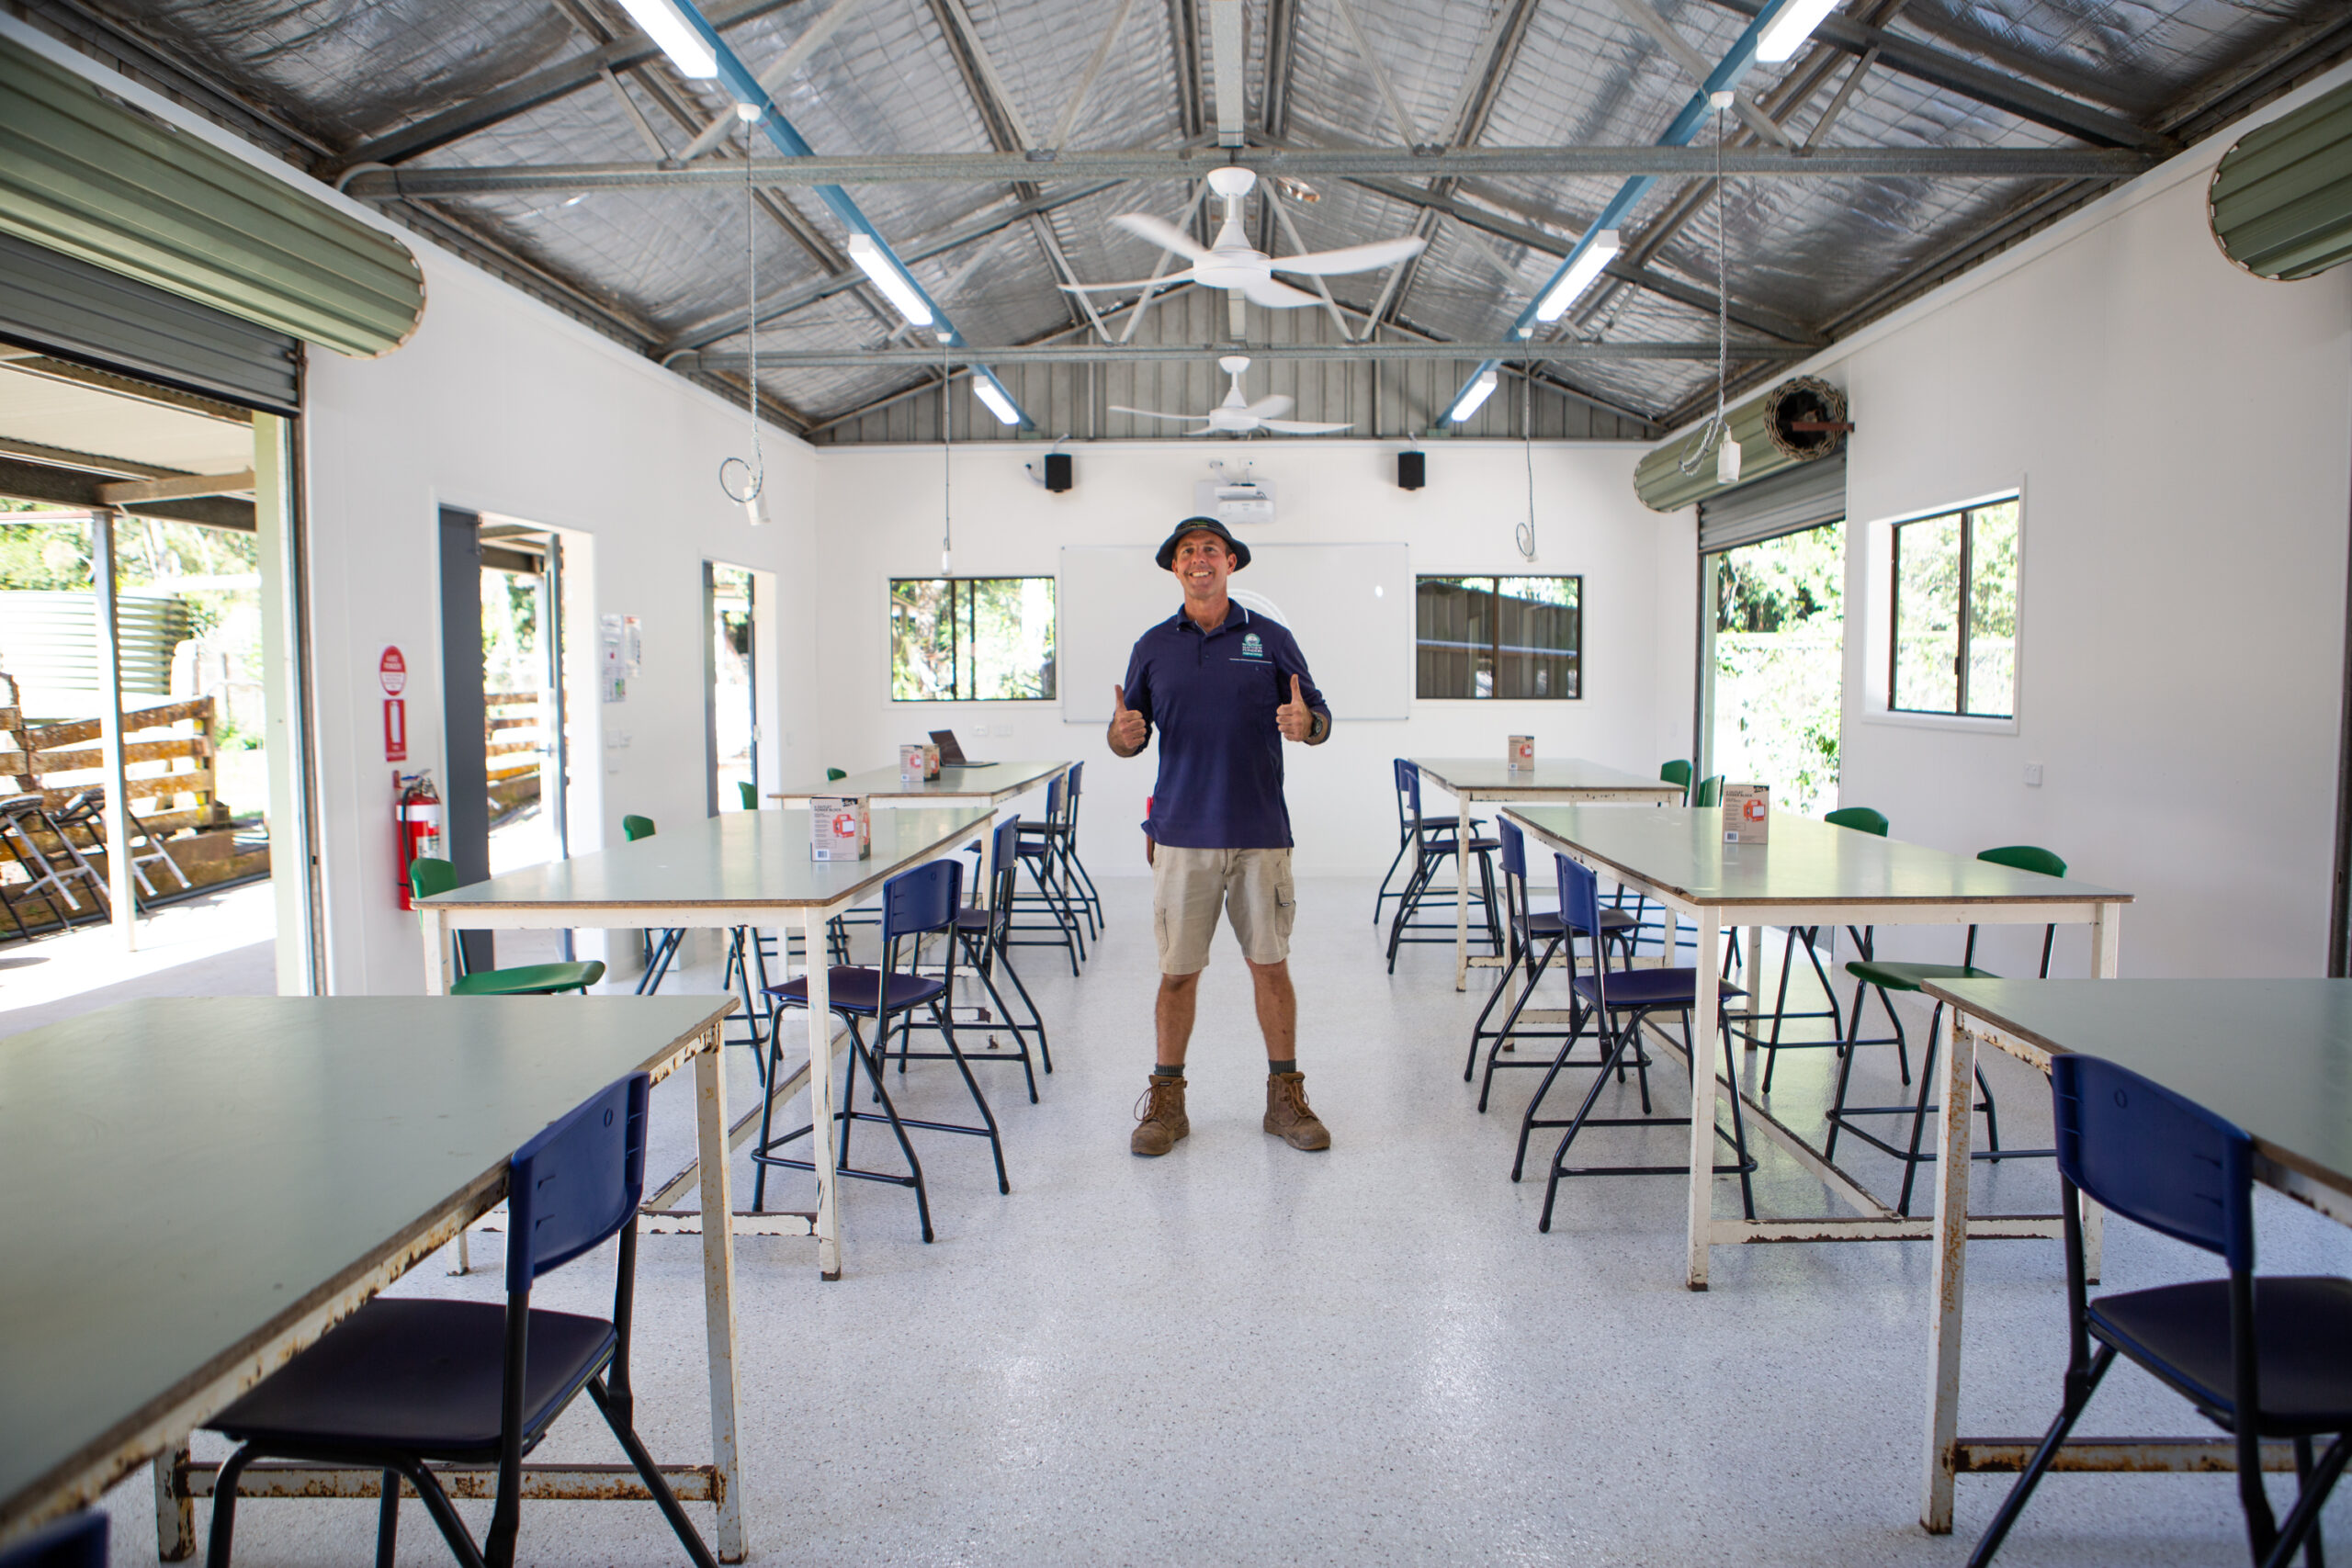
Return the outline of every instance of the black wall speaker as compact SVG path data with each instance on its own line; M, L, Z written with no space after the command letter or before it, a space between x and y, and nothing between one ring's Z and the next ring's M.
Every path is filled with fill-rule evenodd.
M1049 491L1057 493L1070 491L1073 487L1072 456L1066 453L1047 453L1044 459L1045 486Z
M1400 452L1397 456L1397 483L1403 490L1415 491L1424 488L1426 482L1425 465L1425 453L1417 450Z

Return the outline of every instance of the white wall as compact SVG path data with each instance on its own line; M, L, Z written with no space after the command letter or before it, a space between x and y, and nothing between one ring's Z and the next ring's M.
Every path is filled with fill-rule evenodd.
M1415 702L1409 720L1342 721L1323 748L1288 750L1286 788L1302 874L1378 874L1396 846L1389 760L1401 755L1502 755L1507 734L1535 734L1540 755L1581 756L1645 773L1688 750L1691 609L1689 520L1650 513L1633 495L1634 446L1557 443L1534 446L1539 560L1524 564L1512 545L1512 527L1526 516L1525 459L1517 446L1428 444L1428 489L1408 493L1395 485L1395 443L1317 440L1251 442L1245 453L1278 489L1278 521L1248 536L1272 543L1404 541L1419 573L1531 572L1583 574L1585 697L1577 701ZM943 491L938 447L860 447L821 451L818 469L818 633L823 650L825 763L854 770L893 762L899 744L952 726L974 756L1086 760L1081 852L1097 874L1142 874L1141 805L1153 787L1156 751L1125 761L1112 756L1097 725L1064 725L1059 704L892 704L888 699L888 579L938 574ZM1049 495L1023 471L1043 446L959 446L953 456L954 570L957 576L1055 574L1063 545L1155 545L1193 507L1193 487L1211 457L1235 457L1230 444L1102 443L1076 447L1074 490ZM1059 671L1062 682L1116 682L1125 671L1118 669ZM1171 578L1167 613L1182 603Z
M1840 796L1886 811L1897 837L1962 852L2021 840L2051 847L2082 877L2138 895L2122 925L2125 974L2185 976L2315 975L2324 972L2344 652L2347 510L2352 499L2352 267L2291 285L2256 280L2224 260L2206 226L2205 186L2231 131L1837 351L1814 368L1847 389L1858 424L1849 460L1848 662ZM2023 491L2018 719L2014 735L1916 727L1873 713L1869 688L1884 684L1860 632L1887 615L1883 538L1869 524L2016 487ZM1994 967L2028 974L2033 954L2015 940L1994 949ZM1921 936L1912 947L1950 957L1952 938ZM2086 950L2078 938L2064 973L2082 974ZM2023 784L2027 761L2047 768L2039 789Z
M446 503L589 535L596 609L640 617L645 661L624 703L573 708L574 850L618 840L618 817L631 811L679 825L706 815L702 559L707 557L779 574L778 637L763 654L762 683L781 695L761 764L774 784L816 766L815 722L792 679L810 664L810 583L800 567L810 537L813 453L773 426L763 434L774 523L755 531L718 488L721 459L750 453L744 413L407 235L427 271L428 309L415 339L384 358L364 362L312 352L304 435L330 982L336 993L400 994L422 986L422 956L414 919L396 908L390 764L382 761L376 660L385 644L398 644L409 662L410 767L442 765L436 510ZM566 628L594 651L595 622ZM627 750L602 749L621 732L630 737Z

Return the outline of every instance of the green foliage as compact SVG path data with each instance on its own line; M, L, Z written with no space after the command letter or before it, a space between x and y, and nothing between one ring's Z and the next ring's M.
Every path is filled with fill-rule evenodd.
M893 700L1051 700L1056 694L1056 584L1050 577L955 580L893 580L890 609Z
M1716 557L1715 723L1713 768L1733 781L1770 784L1778 807L1811 813L1834 798L1838 784L1843 648L1842 625L1843 527L1836 524L1730 551Z
M86 526L78 518L63 523L21 522L0 524L0 590L87 591L93 586Z

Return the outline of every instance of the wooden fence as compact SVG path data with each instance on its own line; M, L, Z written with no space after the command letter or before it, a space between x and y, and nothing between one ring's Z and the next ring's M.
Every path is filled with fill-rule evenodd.
M157 834L226 823L229 815L214 791L215 698L203 695L124 714L124 750L130 807ZM0 774L10 775L18 792L41 794L48 807L55 809L81 790L104 784L99 719L78 720L28 729L24 726L13 682L2 676L9 704L0 707Z

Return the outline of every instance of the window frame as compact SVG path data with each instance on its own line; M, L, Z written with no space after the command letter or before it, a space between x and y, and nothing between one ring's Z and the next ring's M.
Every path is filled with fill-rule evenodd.
M1583 590L1587 574L1580 572L1515 571L1490 570L1416 571L1413 578L1415 599L1414 661L1414 702L1579 702L1587 699L1582 657L1585 628ZM1531 578L1574 582L1576 640L1572 649L1546 650L1553 656L1566 655L1572 659L1576 690L1570 694L1497 695L1491 693L1482 695L1475 690L1476 671L1472 677L1473 690L1458 694L1427 696L1420 689L1420 651L1424 645L1419 629L1419 604L1423 583L1432 581L1456 584L1487 583L1490 603L1499 604L1501 581ZM1502 657L1501 637L1503 617L1498 607L1490 615L1490 636L1486 647L1492 669L1499 672Z
M1880 517L1867 525L1867 560L1849 559L1849 585L1859 570L1874 592L1861 627L1865 638L1862 671L1866 687L1859 716L1867 722L1901 727L1984 734L2019 734L2027 696L2027 540L2030 493L2022 474L2007 484L1956 501ZM2013 644L2011 714L2004 717L1935 710L1894 706L1898 558L1895 530L1909 525L1989 508L2013 502L2017 509L2017 630ZM1849 587L1849 637L1856 626L1855 596ZM1963 616L1968 604L1965 582L1961 588ZM1860 530L1849 543L1849 553L1862 538Z
M887 576L885 580L885 684L888 701L894 704L1024 704L1058 705L1060 702L1062 648L1058 575L1049 572L1016 572L1007 573ZM1009 697L952 694L900 696L897 689L897 645L895 615L899 586L908 583L951 584L951 606L948 615L953 683L960 687L965 671L964 618L954 605L956 585L982 582L1024 582L1037 580L1052 585L1052 620L1050 632L1053 659L1053 690L1046 695Z

